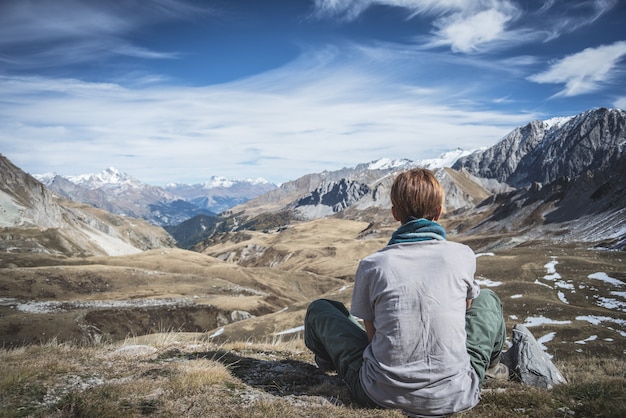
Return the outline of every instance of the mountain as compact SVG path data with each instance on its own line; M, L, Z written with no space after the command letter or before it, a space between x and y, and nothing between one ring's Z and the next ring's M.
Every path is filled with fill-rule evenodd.
M206 183L187 185L174 183L166 185L165 191L180 197L202 209L206 209L214 213L220 213L235 206L243 203L278 187L262 178L254 179L239 180L227 179L223 177L213 176Z
M141 221L113 215L103 210L68 200L52 192L40 182L14 165L6 158L0 155L0 175L2 179L0 186L0 225L3 229L0 246L4 252L17 254L26 253L42 253L56 256L95 255L116 255L129 254L153 248L171 247L174 241L163 229Z
M383 159L335 171L309 174L221 214L224 224L215 230L278 230L290 224L329 216L370 223L368 230L370 234L395 224L390 215L389 190L396 172L418 166L432 168L446 191L446 223L452 232L468 239L485 236L498 237L492 245L510 246L525 240L542 239L584 241L611 248L625 248L626 200L623 182L626 114L623 110L598 108L574 116L533 122L515 129L490 148L473 151L455 150L436 159L419 161Z
M626 110L600 108L587 111L574 117L545 121L534 121L513 131L491 148L460 158L452 167L457 170L464 169L479 177L495 179L515 187L523 187L535 182L545 184L553 181L560 177L576 178L587 171L593 171L615 164L626 150Z
M34 176L56 193L71 200L90 204L113 213L138 218L142 218L156 225L176 225L197 215L212 216L232 206L246 201L276 186L262 179L231 181L221 178L214 178L210 181L199 185L183 185L171 184L164 188L148 185L112 167L99 173L65 177L52 173L38 175Z
M269 212L289 211L294 213L294 217L302 219L313 219L340 212L350 206L365 199L371 198L375 201L386 198L380 192L380 182L384 183L388 177L399 171L418 166L435 169L451 166L459 158L472 152L458 148L443 154L438 158L428 159L415 162L408 159L394 159L384 158L366 163L360 164L352 168L343 168L339 170L308 174L295 180L284 183L277 188L245 203L229 209L224 215L243 214L248 218L265 214Z
M217 229L221 224L218 217L212 216L199 215L182 222L177 225L164 226L164 227L176 241L178 246L182 248L189 249L198 242L202 241L219 231Z

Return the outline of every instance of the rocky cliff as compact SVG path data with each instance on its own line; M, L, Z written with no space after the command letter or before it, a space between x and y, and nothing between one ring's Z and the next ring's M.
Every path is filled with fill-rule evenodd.
M134 253L147 249L173 246L173 240L165 230L142 221L114 215L108 212L89 205L69 201L53 193L35 178L24 172L0 154L0 224L2 231L0 238L0 248L8 253L29 253L33 252L67 256L84 255L118 255Z
M574 178L587 172L605 168L615 164L626 151L626 110L600 108L587 111L574 117L562 120L558 123L535 121L514 130L491 148L460 158L452 167L457 170L464 169L478 177L492 178L515 187L524 187L534 182L545 184L553 181L560 177Z

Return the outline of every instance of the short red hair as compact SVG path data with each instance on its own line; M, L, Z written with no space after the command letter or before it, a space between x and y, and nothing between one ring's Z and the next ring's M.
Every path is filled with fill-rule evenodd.
M443 188L432 171L422 168L416 168L401 173L397 175L391 188L390 197L398 218L403 223L407 222L411 217L432 220L438 217L443 206L445 195Z

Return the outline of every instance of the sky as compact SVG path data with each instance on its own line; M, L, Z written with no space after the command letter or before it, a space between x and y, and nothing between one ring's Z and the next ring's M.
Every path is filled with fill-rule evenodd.
M468 150L492 146L510 131L533 120L575 115L595 107L626 108L626 1L611 0L209 0L0 0L0 153L29 174L55 173L66 176L96 173L112 166L150 185L173 183L197 184L217 175L232 179L264 179L279 184L310 173L336 170L385 158L418 160L435 157L458 147Z

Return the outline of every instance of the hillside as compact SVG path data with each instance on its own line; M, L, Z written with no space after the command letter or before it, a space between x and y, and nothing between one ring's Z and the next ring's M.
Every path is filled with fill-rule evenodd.
M355 270L361 258L385 246L397 224L390 215L389 188L395 172L416 163L386 160L302 177L206 222L199 218L179 225L190 251L174 247L165 230L138 219L114 215L94 207L63 199L1 157L0 216L3 252L0 256L0 405L0 416L252 416L275 417L290 416L401 417L396 411L363 410L353 405L341 380L315 368L311 353L303 346L302 329L306 306L320 296L350 303ZM626 328L626 216L623 111L598 109L559 123L531 122L490 149L462 156L463 167L433 166L449 197L442 221L449 239L467 244L476 252L478 284L496 291L502 300L509 339L513 325L523 324L533 332L546 355L556 363L570 383L549 391L526 387L515 381L489 384L482 390L483 402L465 416L624 416ZM596 166L582 163L583 170L517 184L526 156L546 148L564 160L582 161L585 147L603 149L595 133L610 130L612 155ZM487 178L472 167L483 167L492 159L500 159L503 176Z
M0 303L0 335L5 337L0 355L0 416L137 416L146 414L160 416L281 417L285 416L368 417L402 417L399 412L363 409L353 404L343 382L336 375L323 373L314 366L312 355L302 344L302 323L308 300L323 296L349 303L352 273L360 256L384 244L383 238L365 238L361 229L365 224L339 220L323 220L294 226L287 235L254 233L238 247L224 247L222 253L257 267L246 267L185 250L157 250L121 257L97 257L69 260L62 265L16 266L2 269L0 288L14 288ZM523 416L546 417L566 415L615 417L624 415L624 348L626 344L626 308L622 291L626 283L624 258L622 252L594 251L570 245L557 246L528 243L512 249L477 254L479 284L496 290L503 300L507 330L517 323L526 324L570 383L548 391L521 385L515 381L487 383L482 392L483 401L473 411L458 416L495 417ZM277 257L245 257L246 251L270 244L283 250L281 263ZM336 271L336 277L322 274Z
M170 247L174 245L173 239L161 228L149 224L142 220L117 216L89 205L77 203L60 197L51 192L41 183L11 163L8 159L0 155L0 177L3 181L0 185L0 225L2 229L0 237L0 249L7 253L2 260L4 265L10 265L13 259L25 254L47 254L55 257L101 255L118 255L134 253L153 248Z

